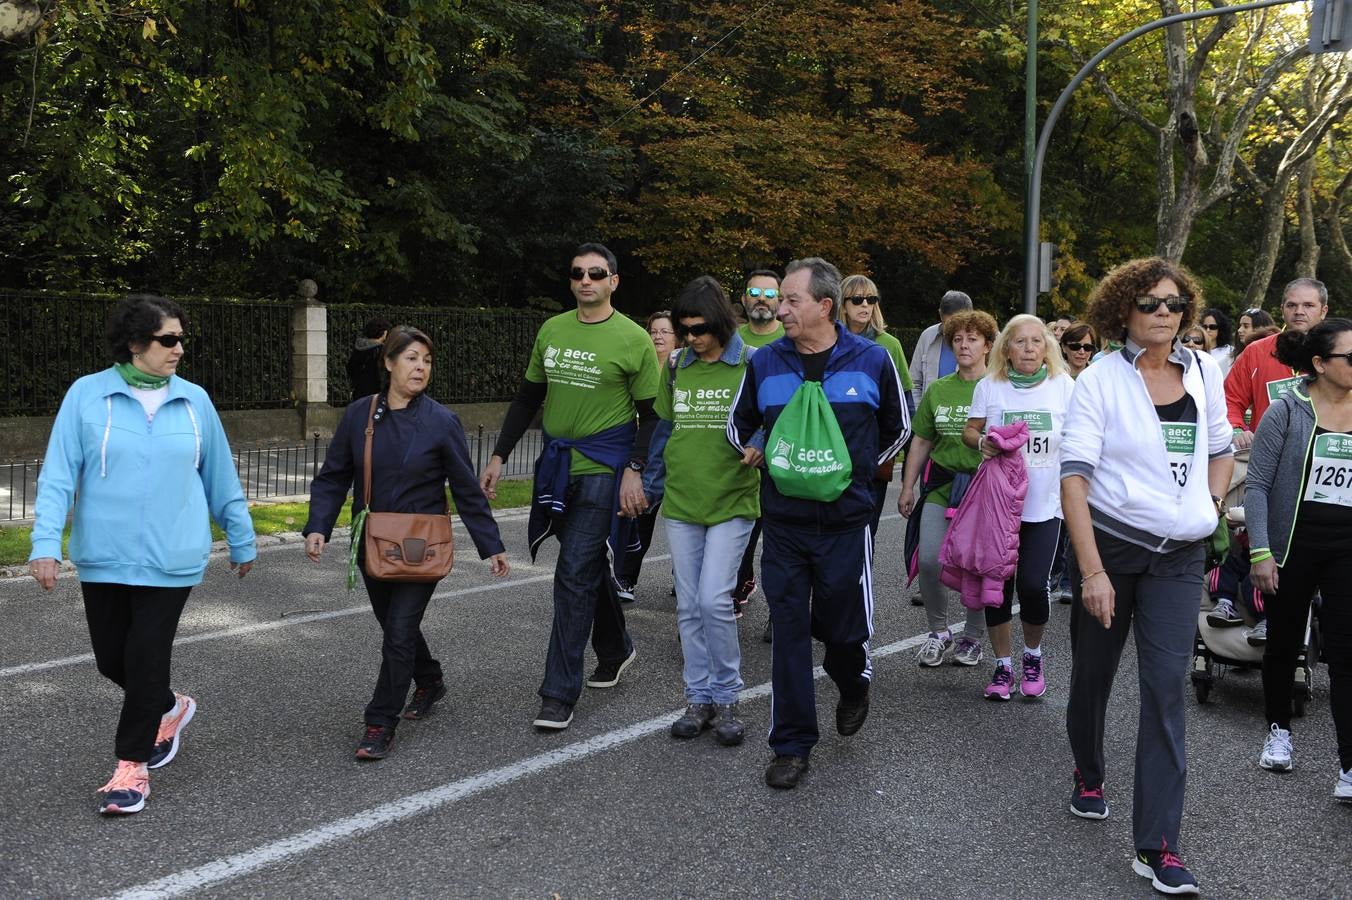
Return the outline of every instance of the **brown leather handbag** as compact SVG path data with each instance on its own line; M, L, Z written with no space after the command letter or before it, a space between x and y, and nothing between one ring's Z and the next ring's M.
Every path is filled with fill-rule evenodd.
M374 415L378 394L371 397L365 434L364 465L364 504L366 508L364 527L365 572L374 579L402 582L435 582L446 576L453 567L454 546L449 510L441 514L416 514L371 511L372 456Z

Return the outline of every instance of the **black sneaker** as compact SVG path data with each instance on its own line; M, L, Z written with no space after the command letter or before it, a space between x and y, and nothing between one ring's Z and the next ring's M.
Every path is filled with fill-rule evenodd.
M738 717L738 703L730 704L717 704L714 731L715 738L720 745L727 746L735 746L741 744L744 738L745 731L744 726Z
M447 690L443 681L439 680L431 685L417 687L410 702L402 713L402 717L407 720L417 720L425 718L430 715L436 703L445 697Z
M836 710L836 727L839 734L843 736L850 736L858 732L866 720L869 710L869 690L866 686L859 697L851 699L841 698L838 703Z
M548 731L557 731L565 729L570 725L573 718L573 705L553 698L544 698L538 714L532 725L538 729Z
M772 620L767 620L762 636L762 641L765 643L773 643L773 635Z
M733 610L735 618L741 618L747 604L757 585L755 578L749 578L737 586L732 593Z
M1090 819L1107 819L1109 811L1104 796L1102 783L1092 788L1087 785L1077 767L1074 772L1074 786L1070 803L1070 811L1078 817Z
M618 662L599 662L592 674L586 681L587 686L593 688L610 688L618 684L622 674L636 659L637 655L636 650L631 650L630 654L623 660Z
M616 595L622 603L632 603L635 599L635 585L630 583L627 580L611 575L611 585Z
M355 753L356 759L367 760L377 760L385 758L389 753L395 734L395 728L386 726L367 725L364 735L359 743Z
M801 778L809 769L808 757L785 755L776 755L767 768L765 774L765 781L768 786L779 789L792 789L797 786Z
M715 717L715 707L711 704L701 704L691 703L687 707L683 715L674 722L670 729L671 736L675 738L688 739L696 737L712 725Z
M1184 865L1179 857L1168 849L1158 850L1138 850L1132 865L1133 871L1140 876L1151 879L1153 888L1159 892L1172 895L1199 894L1198 880Z

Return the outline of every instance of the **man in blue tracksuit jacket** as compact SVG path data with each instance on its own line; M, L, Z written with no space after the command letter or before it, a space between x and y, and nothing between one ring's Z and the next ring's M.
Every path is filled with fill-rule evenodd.
M872 341L853 335L833 321L841 298L841 275L834 265L814 256L789 263L781 288L780 318L786 335L765 347L750 360L728 421L729 442L754 460L761 455L745 443L762 424L768 432L804 380L820 381L849 449L853 475L846 490L832 502L792 498L778 492L773 476L761 478L763 534L762 577L773 623L772 724L769 743L775 755L765 773L770 787L794 788L808 767L808 755L818 739L811 639L825 643L824 668L840 689L835 725L842 736L856 733L867 717L871 671L867 645L872 633L871 519L874 505L871 482L877 466L895 456L909 435L909 420L898 373L887 351Z

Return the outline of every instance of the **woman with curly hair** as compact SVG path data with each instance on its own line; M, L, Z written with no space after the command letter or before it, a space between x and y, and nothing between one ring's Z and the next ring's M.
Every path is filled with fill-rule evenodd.
M1101 336L1124 344L1080 375L1068 411L1061 453L1061 500L1081 576L1074 593L1071 621L1072 667L1067 730L1076 765L1070 811L1083 818L1106 819L1104 737L1106 708L1121 654L1134 620L1141 707L1135 757L1133 869L1165 893L1198 893L1197 882L1178 855L1186 776L1184 692L1196 628L1208 537L1216 530L1234 463L1220 367L1210 353L1183 348L1177 337L1195 322L1201 292L1192 275L1169 259L1149 258L1130 261L1109 272L1093 293L1087 318Z

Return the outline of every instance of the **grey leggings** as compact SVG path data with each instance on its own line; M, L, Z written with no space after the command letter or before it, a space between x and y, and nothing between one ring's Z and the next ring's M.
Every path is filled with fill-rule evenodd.
M950 523L944 506L932 503L920 503L920 517L918 556L920 594L924 604L930 632L940 634L949 628L948 610L957 594L941 584L939 553ZM981 642L986 634L985 609L969 610L962 606L967 620L962 637Z

